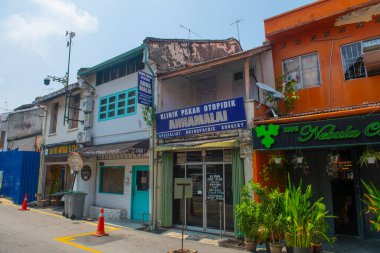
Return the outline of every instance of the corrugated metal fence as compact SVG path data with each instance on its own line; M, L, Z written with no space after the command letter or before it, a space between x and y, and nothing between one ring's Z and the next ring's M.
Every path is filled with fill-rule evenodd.
M12 198L15 204L21 204L23 200L25 194L28 194L28 202L36 200L35 195L37 192L39 171L40 157L40 152L22 151L6 151L4 152L0 152L0 171L4 171L3 178L3 182L1 191L1 195Z

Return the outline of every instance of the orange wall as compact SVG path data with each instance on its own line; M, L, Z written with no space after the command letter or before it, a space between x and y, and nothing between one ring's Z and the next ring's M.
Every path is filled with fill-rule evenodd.
M309 23L336 15L372 4L378 3L380 0L320 0L312 3L281 14L275 16L267 19L264 22L265 28L265 32L267 37L272 36L282 31L285 31L295 27L301 26Z
M321 75L321 86L299 90L300 99L296 101L293 113L307 112L326 109L333 108L349 106L380 101L380 75L371 77L345 81L344 79L340 47L342 45L378 36L380 35L380 22L371 21L364 23L363 27L357 28L355 24L345 26L345 31L341 31L339 27L334 27L334 19L314 23L312 27L308 26L307 29L297 29L297 31L291 31L282 33L280 37L272 40L275 76L278 77L282 75L282 64L283 60L297 56L314 52L318 52ZM329 32L330 36L324 37L325 32ZM314 36L318 39L314 41L310 39ZM330 60L331 47L333 51L332 57ZM330 67L331 69L331 77L329 78Z

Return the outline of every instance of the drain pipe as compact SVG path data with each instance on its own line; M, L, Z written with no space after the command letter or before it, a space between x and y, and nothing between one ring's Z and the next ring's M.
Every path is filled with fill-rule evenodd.
M154 149L156 140L155 135L155 124L152 120L152 124L150 127L150 148L149 159L150 177L151 195L151 217L150 226L151 230L156 229L156 211L157 207L156 202L157 175L157 170L154 165L155 165L155 153ZM148 68L150 73L153 77L152 84L152 99L151 118L155 117L154 113L155 97L156 92L155 91L156 76L155 73L148 62L148 56L149 52L148 49L149 49L148 45L145 45L144 52L144 63Z

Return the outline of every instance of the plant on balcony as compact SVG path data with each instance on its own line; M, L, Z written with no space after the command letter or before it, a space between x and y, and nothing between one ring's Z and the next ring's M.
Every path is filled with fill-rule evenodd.
M372 183L367 184L362 179L362 183L368 192L369 193L364 193L364 199L362 199L362 202L367 206L366 209L367 213L373 215L373 218L368 220L372 225L372 226L376 231L380 232L380 190Z
M142 108L142 112L143 118L145 122L148 126L153 126L153 125L155 122L156 107L151 107L143 105ZM153 109L153 113L152 111Z

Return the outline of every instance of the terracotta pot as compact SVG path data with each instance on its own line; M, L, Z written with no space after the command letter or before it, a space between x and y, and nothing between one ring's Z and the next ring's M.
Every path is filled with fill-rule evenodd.
M245 249L250 252L256 252L257 243L253 242L245 242Z
M317 245L312 245L312 253L321 253L322 251L322 244L315 244Z
M311 248L310 247L308 248L303 248L293 247L293 253L309 253L311 252Z
M271 244L270 242L269 246L270 244L270 252L273 253L282 253L282 245Z

